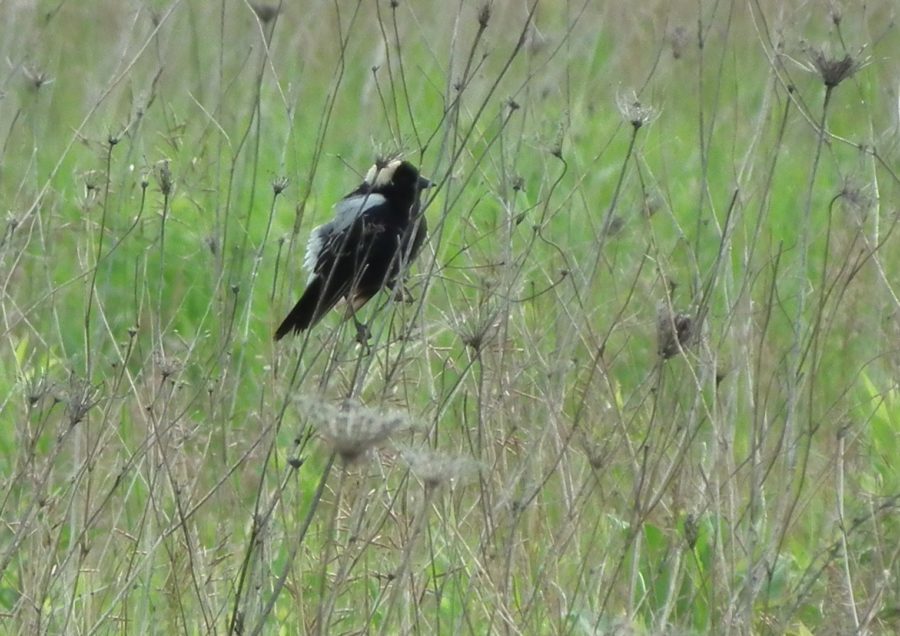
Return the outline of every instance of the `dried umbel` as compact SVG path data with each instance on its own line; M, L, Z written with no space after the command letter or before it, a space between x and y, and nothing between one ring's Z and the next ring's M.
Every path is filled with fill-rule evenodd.
M482 351L487 344L494 340L499 327L498 310L491 302L480 306L463 319L457 330L462 341L466 346L471 348L476 353Z
M31 88L36 91L40 89L44 86L54 82L54 78L52 78L45 72L41 70L24 66L23 65L22 71Z
M850 213L858 219L863 219L872 208L877 204L877 200L870 192L870 188L863 184L850 180L846 180L834 200L840 200L841 206L845 212Z
M426 488L431 489L437 488L445 484L462 480L476 473L479 465L472 459L468 457L445 454L426 448L406 448L401 451L401 456L408 465L412 474L423 482Z
M692 343L695 337L695 325L693 316L685 312L675 312L668 304L662 303L658 309L657 328L658 353L663 360L667 360L678 355L684 349Z
M24 393L29 408L33 408L46 396L52 394L55 387L54 383L48 377L44 371L39 372L33 372L27 375L23 381Z
M99 403L99 390L85 379L72 375L69 379L69 384L64 393L64 400L66 404L66 414L68 418L70 426L74 426L83 421L87 414L95 405Z
M81 177L84 187L84 195L86 199L93 199L99 191L101 191L106 180L106 176L104 172L100 170L90 170L83 173Z
M629 123L636 129L640 128L652 122L658 115L656 109L651 106L640 101L635 91L631 91L626 93L618 93L616 100L617 106L620 113L624 120Z
M174 188L174 179L171 171L170 164L167 158L156 163L153 170L155 179L160 190L164 196L169 196L172 192Z
M852 76L866 64L867 60L845 53L841 55L833 55L824 48L812 48L808 51L813 71L818 73L826 87L833 88Z
M289 183L289 178L282 176L274 179L272 183L273 192L275 196L282 194L287 187Z
M153 351L152 358L160 374L164 380L176 375L183 369L184 365L182 361L175 357L166 354L162 351L157 349Z
M300 407L314 424L321 435L345 463L350 463L360 458L371 449L383 443L394 433L410 427L410 421L406 415L396 412L380 412L348 400L337 406L316 398L302 398L300 402Z

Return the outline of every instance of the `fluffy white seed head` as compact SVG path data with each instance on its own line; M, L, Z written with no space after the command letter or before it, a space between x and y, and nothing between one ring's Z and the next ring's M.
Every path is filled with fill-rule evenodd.
M394 433L412 426L409 418L404 414L397 412L385 412L373 410L353 401L348 401L335 405L314 397L298 398L298 405L308 416L326 441L345 463L350 463L365 455L368 450L383 443Z
M428 448L410 448L401 448L401 457L407 464L414 475L422 481L427 488L436 488L451 482L461 482L479 472L480 468L478 463L470 457L444 454Z

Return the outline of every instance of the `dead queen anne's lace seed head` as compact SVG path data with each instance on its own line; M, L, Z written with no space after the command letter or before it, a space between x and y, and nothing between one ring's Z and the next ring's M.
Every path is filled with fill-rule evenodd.
M82 178L85 190L85 197L88 198L95 196L97 192L101 190L106 179L104 172L100 170L90 170L82 174Z
M349 400L338 406L313 398L302 398L300 405L322 436L345 463L353 462L372 448L384 442L392 434L410 426L410 421L406 415L394 412L379 412Z
M678 355L681 351L692 344L696 335L694 320L691 314L683 312L675 312L665 303L660 303L657 309L657 335L658 353L664 361Z
M617 94L616 101L618 109L623 119L629 123L636 129L640 128L652 122L658 115L656 109L649 105L641 102L634 90L629 92Z
M169 159L164 159L157 162L154 167L154 174L159 188L163 195L167 196L172 193L174 186L174 179L170 167Z
M24 383L24 391L27 401L29 407L33 407L39 403L45 396L51 394L54 388L54 384L44 372L32 372L26 376Z
M833 56L823 48L814 48L809 51L811 64L814 69L820 76L824 84L830 88L834 88L846 79L850 78L865 65L866 61L858 59L846 53L840 57Z
M91 384L86 380L73 375L70 376L68 389L65 391L66 413L69 419L70 426L74 426L83 421L87 414L95 405L99 403L99 389Z
M287 187L289 183L289 181L287 177L282 176L275 179L272 181L273 192L275 196L282 194Z
M423 482L426 488L433 489L452 481L461 481L478 472L478 465L472 458L441 453L425 448L406 448L401 450L401 456L408 465L412 473Z
M876 202L874 198L870 195L868 187L857 182L847 180L838 194L845 210L853 213L860 218L864 217L874 206Z
M78 204L84 211L88 211L99 201L104 185L106 177L103 171L97 170L90 170L81 174L81 178L84 188L83 195L78 198Z
M467 317L457 330L463 343L475 352L479 352L488 344L493 341L499 328L498 319L499 310L491 304L480 307Z
M46 85L53 83L54 79L43 71L23 66L22 71L28 81L30 86L36 91Z
M153 351L152 357L163 379L167 379L177 374L183 369L184 365L182 361L175 357L168 356L158 349Z

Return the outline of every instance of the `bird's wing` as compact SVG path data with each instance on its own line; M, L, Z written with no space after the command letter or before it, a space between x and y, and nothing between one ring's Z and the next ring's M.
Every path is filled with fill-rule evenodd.
M334 207L335 211L335 216L331 223L334 231L339 232L349 227L368 210L386 203L386 198L380 194L372 193L362 193L360 194L352 194L339 201Z
M303 265L304 269L308 271L310 279L314 276L317 268L317 264L328 236L332 233L331 227L331 223L316 226L312 231L308 240Z
M364 267L375 242L384 234L385 226L377 221L366 217L361 217L349 226L341 231L332 231L319 237L321 244L315 264L314 274L324 276L329 274L333 268L351 271L355 274L359 274L359 268Z
M303 265L310 275L310 279L323 269L328 270L333 264L334 250L339 249L343 251L341 244L348 238L342 235L353 227L354 222L358 219L367 211L386 202L385 197L379 194L355 192L340 200L334 207L335 213L333 220L325 224L315 227L312 231L308 240Z

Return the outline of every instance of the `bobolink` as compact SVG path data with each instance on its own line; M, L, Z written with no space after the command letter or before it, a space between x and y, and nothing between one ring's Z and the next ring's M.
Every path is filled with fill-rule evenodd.
M394 160L387 162L377 162L368 172L363 183L336 204L334 217L330 222L312 229L303 265L311 273L306 288L300 299L275 332L276 341L292 331L298 332L311 328L342 299L346 299L361 340L367 340L366 328L356 319L355 313L379 291L385 287L393 289L404 267L417 256L427 235L426 221L420 210L420 192L431 185L413 165L405 161Z

